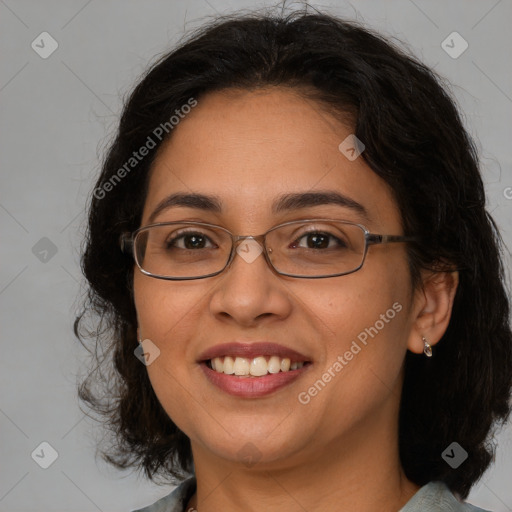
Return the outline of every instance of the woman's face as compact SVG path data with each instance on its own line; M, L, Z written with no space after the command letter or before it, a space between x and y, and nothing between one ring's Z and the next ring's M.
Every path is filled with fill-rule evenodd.
M364 266L357 272L337 278L300 279L276 275L261 254L252 261L237 254L230 267L215 277L184 281L169 281L147 277L136 269L134 277L135 300L141 339L150 339L161 353L147 368L154 391L168 415L191 440L195 458L204 457L219 461L252 461L266 467L280 467L314 459L334 449L340 454L380 431L396 436L403 361L411 328L411 288L404 243L370 246ZM285 88L270 88L251 92L231 90L209 94L175 127L170 141L162 148L152 170L141 226L156 222L187 220L217 224L237 235L259 235L279 223L306 218L333 218L363 224L371 233L402 234L399 212L387 185L359 158L350 161L338 146L353 132L316 104ZM255 347L260 356L279 356L292 349L308 363L291 378L283 373L261 377L223 376L208 367L201 358L209 348L228 343L256 344L274 343L282 347ZM339 204L309 204L273 213L272 207L283 195L337 192L362 206L365 210ZM152 213L165 198L176 193L215 196L221 204L220 212L186 206L169 206L150 220ZM273 384L285 376L279 387L270 389L264 379ZM224 355L243 355L231 346ZM227 382L221 388L214 381Z

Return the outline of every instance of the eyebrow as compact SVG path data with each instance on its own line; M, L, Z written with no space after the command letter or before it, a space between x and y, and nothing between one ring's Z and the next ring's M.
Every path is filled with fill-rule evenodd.
M319 192L291 193L280 196L272 205L272 213L274 214L308 208L313 206L326 205L332 204L350 209L368 220L369 216L365 207L352 199L338 192L332 191L321 191ZM163 199L157 206L149 217L148 222L152 223L157 216L163 211L172 207L188 207L210 212L218 213L222 213L222 200L217 196L194 193L174 193Z

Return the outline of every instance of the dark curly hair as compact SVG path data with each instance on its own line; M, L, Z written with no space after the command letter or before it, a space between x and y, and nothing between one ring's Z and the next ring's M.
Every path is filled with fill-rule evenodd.
M362 156L371 169L391 187L401 215L405 235L418 235L422 241L407 246L412 286L421 286L420 269L459 270L459 281L449 325L431 360L408 352L405 361L405 373L399 421L399 446L402 465L408 478L419 486L434 480L443 481L463 499L488 467L494 455L493 437L495 428L509 418L512 381L512 337L502 257L502 241L495 224L485 208L485 194L475 147L462 122L455 103L436 74L391 42L354 22L345 21L326 14L305 9L288 14L251 12L222 17L201 27L171 52L165 55L142 77L125 104L115 140L111 143L90 201L88 232L82 258L82 268L89 285L86 303L75 323L75 333L84 345L87 337L96 340L95 351L89 349L97 366L79 385L79 396L105 425L112 435L108 446L101 452L104 459L119 468L139 468L157 484L157 476L174 482L194 470L189 439L166 414L152 389L145 366L135 357L137 321L132 289L134 261L120 250L119 235L139 228L150 169L162 141L173 135L171 128L128 173L126 163L138 149L147 144L149 136L192 98L199 102L205 93L230 88L254 89L269 86L291 87L343 119L352 119L354 133L367 146ZM441 453L455 440L470 454L467 460L455 471L442 458ZM94 389L101 381L104 386L103 394Z

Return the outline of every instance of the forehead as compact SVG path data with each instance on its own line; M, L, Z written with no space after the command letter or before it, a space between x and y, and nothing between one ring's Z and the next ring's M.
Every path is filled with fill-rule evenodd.
M198 193L217 196L222 202L222 214L214 213L218 221L224 215L251 222L264 215L276 217L274 205L278 197L285 194L324 191L336 191L365 206L370 217L377 223L399 223L395 204L387 184L370 169L361 157L350 161L338 147L353 131L350 126L328 113L326 108L290 89L273 87L254 91L230 90L211 93L199 99L198 104L173 130L172 135L161 148L153 165L143 219L147 220L153 209L171 193Z

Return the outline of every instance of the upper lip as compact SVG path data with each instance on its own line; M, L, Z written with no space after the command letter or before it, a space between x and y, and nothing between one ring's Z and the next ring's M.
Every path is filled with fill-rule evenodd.
M308 357L294 350L272 342L263 341L261 342L253 342L249 343L239 342L233 342L215 345L209 348L200 354L198 361L201 362L224 356L235 356L249 358L253 358L264 355L274 355L283 358L288 358L293 361L298 362L306 362L311 360Z

